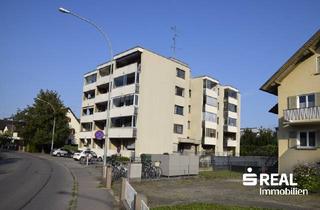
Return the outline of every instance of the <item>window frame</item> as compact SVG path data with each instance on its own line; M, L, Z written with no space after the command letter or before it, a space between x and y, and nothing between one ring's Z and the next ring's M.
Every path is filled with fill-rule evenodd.
M314 93L310 93L308 94L304 94L296 96L296 100L297 106L298 109L305 108L315 107L316 103L315 104L316 98L316 94ZM300 97L305 97L305 105L306 103L305 107L300 107ZM314 99L313 104L313 106L309 106L309 96L311 96L312 94Z
M173 128L173 132L176 134L183 134L183 125L181 124L174 124ZM181 132L177 132L179 131L178 127L182 128L181 129Z
M313 149L317 148L317 132L314 130L301 130L297 132L297 148L300 149ZM306 146L301 146L300 144L301 133L306 133ZM310 136L310 133L314 133L315 137L315 144L314 146L310 146L310 140L309 142L310 138L309 140Z
M176 77L183 79L185 79L186 74L185 70L183 70L177 67L176 70Z
M174 110L174 114L184 116L184 106L176 105L175 103ZM178 112L178 110L182 111L182 113L180 112Z
M177 96L184 97L185 95L185 89L181 87L177 86L175 86L175 95ZM178 94L179 90L178 92L179 89L181 91L181 95Z

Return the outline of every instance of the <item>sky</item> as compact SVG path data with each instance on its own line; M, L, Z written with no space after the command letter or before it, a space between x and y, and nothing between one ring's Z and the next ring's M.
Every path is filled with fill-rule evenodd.
M64 7L93 21L109 35L115 54L139 45L168 57L174 55L171 48L173 34L170 28L176 25L178 34L175 57L189 64L193 76L208 75L218 79L222 84L231 85L239 89L242 95L241 110L241 127L266 127L271 128L277 126L277 116L267 112L276 102L276 97L258 89L300 47L320 28L320 1L316 0L301 1L287 0L268 0L263 1L247 0L222 1L204 0L200 1L160 0L113 1L83 0L30 0L26 1L16 0L0 0L0 118L11 116L18 108L22 109L31 104L40 89L56 90L60 95L65 105L69 107L79 116L81 105L83 74L96 68L96 66L110 59L109 52L101 35L91 26L73 17L58 12L58 7Z

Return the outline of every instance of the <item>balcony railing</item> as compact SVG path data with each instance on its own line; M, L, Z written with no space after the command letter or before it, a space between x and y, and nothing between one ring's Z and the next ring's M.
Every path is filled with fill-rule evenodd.
M284 110L284 120L289 122L296 121L316 120L320 120L320 106L316 106L318 107L311 107L292 109Z

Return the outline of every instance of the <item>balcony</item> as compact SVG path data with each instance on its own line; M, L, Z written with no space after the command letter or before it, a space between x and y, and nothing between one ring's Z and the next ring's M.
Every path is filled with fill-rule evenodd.
M136 136L136 128L130 127L121 127L119 128L109 128L109 135L108 133L109 138L135 138Z
M99 103L103 102L108 101L108 94L110 93L107 93L103 94L99 94L95 96L95 101L94 99L95 103Z
M206 95L216 98L218 97L217 93L216 88L212 89L204 88L204 95Z
M315 106L317 107L308 107L304 108L290 109L284 110L284 119L286 122L293 123L303 123L307 122L309 123L316 122L320 122L320 106Z
M90 91L90 90L94 90L96 86L96 82L92 82L94 83L86 84L83 86L83 92Z
M230 97L225 98L225 100L232 104L237 105L238 105L238 99L234 98L229 96Z
M125 106L116 108L112 108L110 111L110 115L111 119L113 117L130 116L135 115L136 112L137 114L137 107L136 107L132 105L130 106Z
M124 74L129 74L137 71L138 69L138 64L136 63L132 63L134 64L130 64L120 68L117 68L114 72L113 77L115 78L119 76L126 75Z
M93 118L93 120L97 121L100 120L106 120L107 118L107 111L102 111L104 112L95 112Z
M225 132L229 132L236 133L238 130L238 128L234 126L228 125L224 125L224 130Z
M229 147L236 147L237 145L237 141L234 139L228 139L224 140L226 141L226 146Z
M217 122L205 121L203 121L203 127L206 128L210 128L217 129Z
M79 138L82 139L91 139L93 136L93 132L91 131L83 131L79 132Z
M111 91L112 97L114 97L121 96L130 94L134 94L136 91L136 84L132 84L128 85L112 89L112 93Z
M217 140L215 139L217 138L209 137L204 137L203 142L203 144L208 145L216 145Z
M93 116L95 115L91 114L93 115L85 115L81 116L81 120L79 121L84 122L92 122L93 120Z

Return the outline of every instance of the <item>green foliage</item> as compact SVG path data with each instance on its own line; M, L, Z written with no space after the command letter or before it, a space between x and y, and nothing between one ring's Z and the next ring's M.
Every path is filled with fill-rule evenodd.
M205 171L199 172L199 177L202 178L209 180L214 179L241 179L242 177L242 173L232 171L228 170L216 170L212 171Z
M184 204L172 206L167 206L152 208L152 210L268 210L265 208L245 207L233 206L216 204L198 203L194 203L190 204Z
M257 134L253 132L249 129L245 129L243 135L241 136L240 155L243 156L277 156L278 149L277 142L277 138L276 134L273 130L269 129L260 128L258 134Z
M63 149L73 152L76 152L78 150L78 146L76 145L65 145L64 144Z
M320 166L315 164L308 164L310 165L304 164L306 165L299 165L295 167L293 172L295 180L298 184L298 187L301 189L308 189L308 191L313 192L320 192Z
M34 103L23 110L18 110L14 118L16 121L20 121L25 123L23 125L18 127L17 129L21 136L22 136L29 151L34 152L41 151L42 147L48 151L49 151L52 135L53 123L54 115L56 119L56 124L54 140L54 148L61 147L69 136L70 132L66 115L67 111L57 92L48 90L41 90L39 92L34 100ZM50 105L36 98L39 98L50 103L54 107L55 113Z
M130 158L122 156L116 156L115 160L118 162L129 162L130 160Z

